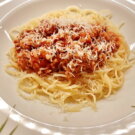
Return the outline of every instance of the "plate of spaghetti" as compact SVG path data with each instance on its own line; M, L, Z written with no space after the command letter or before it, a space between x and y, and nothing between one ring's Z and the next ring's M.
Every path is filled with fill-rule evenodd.
M57 3L52 0L48 2L42 0L38 1L27 1L19 5L2 18L0 32L2 36L1 40L2 42L0 53L1 55L1 72L0 76L2 79L0 82L1 89L0 93L2 101L6 102L10 106L16 105L16 109L11 109L20 119L17 121L23 123L29 122L35 126L31 128L36 130L42 127L47 127L45 134L49 134L51 130L61 131L61 133L70 133L69 129L77 130L74 133L82 134L91 130L91 134L101 133L105 133L100 127L105 126L108 128L107 133L117 134L116 126L120 120L121 121L134 114L134 109L135 103L134 96L135 92L134 83L135 79L134 70L135 59L134 46L134 32L133 28L135 20L134 10L126 8L122 3L110 1L110 2L95 0L83 2L80 0L77 5L75 1L70 0L66 3L61 0ZM117 123L111 130L108 126L114 123ZM52 5L53 1L56 5Z

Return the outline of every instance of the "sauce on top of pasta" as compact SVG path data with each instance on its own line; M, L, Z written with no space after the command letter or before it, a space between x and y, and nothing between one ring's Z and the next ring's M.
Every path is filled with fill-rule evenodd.
M56 19L46 19L41 21L39 25L35 28L31 30L26 30L22 31L18 37L14 40L17 60L18 65L22 70L30 73L34 72L41 76L45 76L54 72L64 72L68 78L72 77L76 77L78 75L82 72L89 72L87 73L93 72L103 66L108 59L117 51L120 46L119 40L120 40L118 35L108 29L107 25L96 24L92 24L85 22L71 22L73 21L68 19L62 20L58 18Z

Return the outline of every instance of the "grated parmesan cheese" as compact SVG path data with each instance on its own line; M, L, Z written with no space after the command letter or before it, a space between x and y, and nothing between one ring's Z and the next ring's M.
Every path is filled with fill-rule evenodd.
M64 70L68 75L76 76L74 75L81 72L89 72L94 71L104 63L106 59L110 58L113 52L115 52L118 48L118 36L113 33L106 30L107 25L95 24L89 24L87 21L73 20L65 18L56 18L58 19L42 20L40 25L32 30L24 30L17 38L15 42L16 46L17 56L19 66L24 70L28 70L31 72L36 72L39 74L47 74L56 71Z

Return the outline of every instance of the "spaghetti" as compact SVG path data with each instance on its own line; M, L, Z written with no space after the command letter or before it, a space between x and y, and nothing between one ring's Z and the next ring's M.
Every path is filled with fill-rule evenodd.
M79 111L82 107L89 106L96 108L96 101L103 98L107 97L114 93L123 85L124 79L124 74L127 69L132 65L132 62L128 60L129 53L130 53L126 42L125 41L123 36L119 33L119 29L110 22L110 20L102 16L98 13L94 11L88 10L82 10L76 7L71 7L65 10L62 10L49 13L38 19L36 19L27 24L20 27L16 28L11 31L11 36L14 42L15 47L11 49L9 56L11 63L7 67L7 72L12 75L20 78L18 83L20 95L26 99L39 99L44 102L48 103L52 103L59 106L66 111ZM18 36L14 35L14 32L18 32ZM14 68L17 71L13 71Z

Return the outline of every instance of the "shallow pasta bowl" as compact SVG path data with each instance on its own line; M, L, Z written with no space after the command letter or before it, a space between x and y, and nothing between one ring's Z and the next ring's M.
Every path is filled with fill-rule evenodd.
M20 25L28 21L33 18L38 17L50 11L54 10L63 9L69 6L74 5L78 6L84 9L93 9L98 10L109 9L112 13L113 16L112 21L118 25L122 22L126 23L121 30L121 32L125 37L131 49L134 49L134 44L135 42L134 37L135 33L134 29L135 17L135 11L128 6L125 5L120 2L112 0L113 1L101 0L83 0L67 0L69 1L60 0L56 1L54 0L46 1L48 0L19 1L15 0L6 4L10 7L10 11L3 5L3 9L6 14L1 17L0 24L0 39L1 43L0 56L0 79L0 97L1 95L0 104L0 110L4 112L9 114L9 117L18 122L31 129L38 131L39 133L48 135L49 134L59 133L64 134L93 134L91 135L98 134L121 134L128 133L134 129L134 125L135 115L134 116L135 108L132 108L135 104L134 94L135 96L135 90L134 86L135 76L134 72L135 68L134 66L126 73L124 86L114 95L108 98L102 100L97 103L97 110L96 112L89 108L85 108L79 112L68 113L64 113L59 109L52 106L46 105L41 103L37 101L28 101L21 98L16 91L17 87L17 80L14 78L6 74L4 70L4 66L8 63L7 52L13 45L11 40L9 34L10 29L18 25ZM12 108L12 106L16 105L15 109Z

